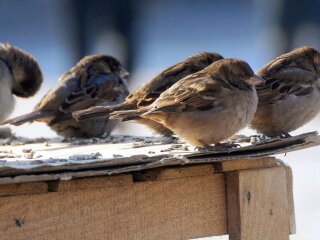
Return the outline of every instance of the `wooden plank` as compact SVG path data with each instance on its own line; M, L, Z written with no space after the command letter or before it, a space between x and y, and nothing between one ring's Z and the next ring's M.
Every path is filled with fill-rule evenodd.
M229 238L231 238L231 240L237 240L239 239L235 236L240 236L241 232L241 223L239 222L241 218L240 211L240 203L239 198L240 190L239 183L240 185L239 177L239 173L238 171L236 172L231 172L226 174L226 181L227 207L227 214L228 228ZM230 235L231 232L231 237Z
M128 185L132 183L132 175L130 174L126 174L122 175L108 176L94 177L77 179L70 181L54 181L48 182L49 190L49 191L53 192L62 191L77 191L87 189L97 188L116 187L121 186Z
M295 234L296 232L295 212L294 207L293 188L293 179L292 170L289 166L285 166L286 170L287 182L287 189L288 199L289 217L289 222L290 234Z
M0 146L0 151L2 155L0 169L0 184L55 180L62 178L72 178L79 177L79 171L82 176L104 175L124 173L174 165L193 165L201 163L210 163L228 161L241 158L244 159L256 159L260 157L284 153L318 145L320 144L320 137L316 132L312 132L288 138L268 140L247 147L235 148L217 152L209 151L202 152L188 151L186 144L172 144L172 140L168 145L168 139L150 138L140 139L141 147L134 148L136 142L135 138L128 136L122 136L116 137L112 136L113 140L109 139L78 139L69 143L59 143L39 144L29 144L18 146ZM25 150L30 150L35 151L34 159L25 158ZM105 143L107 142L118 142L117 144ZM19 143L19 140L15 139L15 144ZM20 143L26 143L25 139ZM96 143L101 143L102 140L103 144L93 144ZM86 144L80 146L75 144Z
M287 188L287 176L285 167L277 167L273 168L252 170L246 170L227 173L227 198L228 220L228 224L229 240L235 240L285 240L289 240L289 214Z
M208 175L143 182L130 183L118 186L102 188L91 188L85 190L52 192L35 195L25 195L0 198L0 232L1 240L23 240L27 239L40 240L50 240L77 239L81 240L102 239L110 240L115 239L137 239L141 240L148 239L166 240L185 239L227 234L225 179L224 174L218 173Z
M0 197L7 196L21 195L28 194L37 194L49 192L48 191L47 183L43 182L38 182L34 183L14 184L0 185Z
M170 176L177 177L180 175L180 177L186 176L191 173L188 171L179 173L176 171L171 169L180 169L182 160L176 159L175 165L169 166L162 162L157 164L157 168L154 166L148 166L148 171L146 166L132 166L115 169L117 168L110 169L100 168L102 169L71 171L73 172L51 173L49 172L44 174L30 175L21 175L13 177L0 177L0 184L23 183L27 182L50 181L68 180L76 178L92 177L97 176L107 176L105 175L133 172L136 181L140 181L153 180L165 178L170 178ZM263 166L270 167L278 164L271 159L266 161L264 160L260 161L260 158L256 159L247 158L242 161L241 159L229 160L224 164L219 161L217 162L207 162L201 163L197 162L186 165L182 168L186 168L195 166L197 170L193 173L196 174L201 175L206 172L219 171L232 171L238 168L246 169L247 168L258 168ZM206 165L211 165L215 166L200 170L200 168L207 168L205 167L200 167ZM169 171L160 174L164 169L169 169ZM170 160L170 164L173 164L174 160ZM177 176L173 175L177 174Z
M134 172L133 177L134 181L138 182L145 181L159 181L168 179L172 179L190 177L208 175L213 173L214 172L212 164L205 164L203 165L189 166L179 167L163 168L153 169L145 171Z
M227 161L214 163L214 170L218 172L223 172L239 170L250 169L261 168L265 168L274 167L278 165L277 159L274 157L264 157L260 158L254 159L247 158L249 159L238 159Z

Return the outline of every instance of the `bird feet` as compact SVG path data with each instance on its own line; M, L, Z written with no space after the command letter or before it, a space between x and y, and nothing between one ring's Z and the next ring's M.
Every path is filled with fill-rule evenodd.
M280 138L288 138L293 136L288 133L282 133L284 134L280 134Z
M229 151L230 149L240 147L240 145L236 143L231 142L225 143L216 143L214 146L206 144L201 141L201 143L204 145L201 147L196 147L195 150L202 151L218 151L216 152L225 151Z

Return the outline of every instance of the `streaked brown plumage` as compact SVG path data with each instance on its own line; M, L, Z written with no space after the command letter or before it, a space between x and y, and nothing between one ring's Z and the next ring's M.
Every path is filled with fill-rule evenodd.
M257 74L265 79L264 83L256 87L259 100L257 111L251 124L251 127L260 133L273 137L278 136L290 136L288 133L302 126L314 118L320 110L320 53L316 50L310 47L301 47L280 56L270 62L260 69Z
M30 54L25 51L13 46L9 44L0 44L0 82L1 86L0 91L0 121L4 121L13 110L14 106L14 101L13 94L19 97L26 98L33 96L39 89L43 81L43 77L39 66L37 62Z
M245 127L252 119L257 106L258 99L253 85L261 81L253 72L249 65L245 62L238 59L224 59L215 62L203 70L188 76L176 83L164 92L150 105L137 110L139 116L161 123L182 138L191 144L198 147L209 148L209 144L218 144L222 141L228 139L241 129ZM115 112L111 114L111 119L129 115L131 113L121 112Z
M26 122L31 122L35 121L47 123L50 127L60 135L67 137L95 137L103 135L105 132L109 135L116 125L117 121L110 121L106 119L81 122L76 121L72 116L72 112L94 106L104 106L121 103L128 94L126 81L123 77L128 74L122 66L119 61L112 57L107 55L92 55L84 58L80 61L60 78L58 84L49 91L36 106L33 112L7 121L5 123L16 125L20 125Z
M107 107L96 107L74 113L75 118L82 121L83 120L100 117L108 117L111 112L115 111L130 110L134 110L146 107L153 103L160 95L164 91L169 88L175 83L186 76L199 71L203 69L212 63L223 58L223 57L216 53L204 52L190 57L166 69L150 80L147 83L140 87L128 96L124 102L118 105ZM131 114L131 115L121 119L122 121L133 120L150 128L156 133L167 136L171 136L172 131L160 124L150 119L144 119L139 116Z

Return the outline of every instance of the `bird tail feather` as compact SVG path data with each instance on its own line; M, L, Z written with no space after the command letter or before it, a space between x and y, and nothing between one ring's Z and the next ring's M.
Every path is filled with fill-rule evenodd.
M105 106L97 106L93 107L83 110L76 111L72 113L73 116L76 120L81 121L92 119L103 118L109 118L110 113L111 113L114 111L120 111L130 109L132 106L128 104L115 104L117 105Z
M110 119L117 119L123 121L128 121L140 119L141 114L142 114L147 110L141 109L136 109L134 110L129 110L119 111L115 111L111 113L110 114Z
M8 124L12 125L17 126L21 125L27 122L31 122L42 119L45 119L51 116L51 113L47 111L36 111L34 112L29 113L18 117L10 119L0 123L0 125Z

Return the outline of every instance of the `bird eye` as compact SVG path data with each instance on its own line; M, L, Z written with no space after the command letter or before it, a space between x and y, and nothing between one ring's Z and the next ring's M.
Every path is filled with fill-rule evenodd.
M271 86L271 90L273 90L277 89L280 85L278 82L274 82Z

